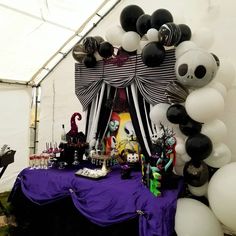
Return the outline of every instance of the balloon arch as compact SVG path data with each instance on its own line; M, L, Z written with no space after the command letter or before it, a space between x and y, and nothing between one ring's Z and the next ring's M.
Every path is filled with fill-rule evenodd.
M160 123L174 130L176 141L175 149L176 155L176 162L174 168L174 172L179 175L183 175L191 197L200 200L204 198L209 203L209 207L198 201L185 197L178 200L175 222L175 229L178 235L191 235L212 236L223 235L222 225L231 232L236 232L236 210L235 206L236 192L234 185L236 181L236 164L231 162L231 151L224 142L227 132L227 127L218 117L224 112L224 100L228 90L232 85L235 75L235 70L230 62L219 58L205 49L213 42L211 37L205 38L200 35L193 36L190 27L185 24L175 24L171 13L165 9L158 9L150 15L146 14L138 5L129 5L124 8L120 14L120 25L112 26L105 35L106 40L99 36L85 38L82 43L75 45L72 53L75 60L89 68L95 67L98 60L107 60L124 55L134 55L140 52L143 63L148 67L154 67L161 66L166 54L166 50L175 48L176 61L175 66L175 73L178 82L170 83L165 91L169 104L160 103L153 106L150 112L150 119L158 128ZM207 228L202 226L207 224Z

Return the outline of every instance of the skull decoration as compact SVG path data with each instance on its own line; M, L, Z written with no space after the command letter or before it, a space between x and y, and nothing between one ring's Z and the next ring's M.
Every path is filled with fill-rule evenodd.
M176 76L179 82L185 86L187 87L198 88L202 87L206 85L213 79L216 74L218 68L217 66L217 62L212 54L206 52L199 49L193 49L186 52L177 59L175 66L175 70Z
M136 138L136 136L135 131L133 125L131 121L129 121L125 123L124 130L128 137L128 140L135 140Z

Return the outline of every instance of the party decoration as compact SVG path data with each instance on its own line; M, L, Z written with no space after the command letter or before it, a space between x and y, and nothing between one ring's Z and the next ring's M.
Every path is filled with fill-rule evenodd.
M200 133L202 126L202 124L198 122L193 120L189 117L188 117L187 121L183 123L181 123L180 122L179 127L181 131L184 135L189 136L196 135L194 134Z
M143 62L146 66L151 67L155 67L160 65L163 61L165 57L165 50L163 46L160 43L156 42L152 42L148 44L143 48L143 50L141 56Z
M207 86L215 89L221 94L223 98L225 98L227 94L227 90L226 88L222 83L215 81L215 78L212 82L207 85Z
M220 93L216 90L212 88L203 87L203 88L195 90L189 94L189 95L186 100L185 105L186 110L189 116L194 120L202 123L210 121L214 119L222 113L224 109L224 100Z
M160 27L164 24L169 22L173 22L173 17L172 15L168 10L164 9L158 9L152 13L151 18L151 27L157 29L158 31Z
M189 87L198 88L202 87L209 83L214 77L216 75L217 69L217 64L213 56L209 53L201 50L195 50L197 49L193 50L190 50L185 53L177 59L175 66L176 76L180 83L181 83L185 86Z
M217 170L210 180L208 190L208 198L210 206L212 210L218 219L227 227L232 231L236 233L236 206L235 202L236 196L236 190L235 186L236 180L236 163L232 162L224 166Z
M175 105L171 105L168 109L166 114L167 118L171 123L178 124L186 123L187 121L187 114L184 106L179 104L173 104Z
M182 84L177 81L171 81L167 86L165 90L165 95L170 103L184 103L189 93L187 88L185 88Z
M90 68L95 67L96 63L97 62L95 57L93 56L95 55L86 55L83 60L84 65L88 68Z
M139 6L135 5L127 5L122 11L120 15L120 23L122 27L125 31L135 31L136 33L136 23L139 17L144 14L144 12Z
M231 88L233 83L235 79L236 72L234 66L230 60L226 59L221 59L220 64L220 66L217 74L214 80L215 81L222 83L227 89L229 89Z
M188 188L191 194L193 194L195 196L203 196L207 194L208 186L208 182L206 182L206 183L198 187L193 186L188 184Z
M175 24L171 22L169 23L164 24L160 27L158 35L159 41L161 43L165 46L170 46L177 45L180 40L181 36L181 31L178 25Z
M210 48L213 43L214 39L214 37L213 33L209 28L203 27L202 28L198 28L197 30L193 32L191 39L199 48L205 49L205 50Z
M216 145L215 143L213 150L211 154L208 158L204 159L204 162L208 165L215 168L219 168L222 167L227 164L231 161L231 152L227 145L226 145L223 143L217 143Z
M177 200L177 208L175 218L175 230L178 236L214 236L222 236L224 235L220 224L211 210L204 204L197 200L192 199L188 198L181 198Z
M138 33L142 36L146 34L147 32L151 27L151 16L147 14L144 14L140 16L137 20L136 25L136 29Z
M184 41L190 40L191 38L192 33L190 27L188 25L184 24L180 24L178 25L179 27L181 32L181 36L179 41L178 44L179 44Z
M122 48L127 51L130 52L136 51L139 46L140 39L140 35L138 33L131 31L124 33L123 37L122 38Z
M150 43L151 42L158 42L158 30L157 30L154 28L150 28L147 32L146 36Z
M203 124L202 128L201 133L206 135L211 139L213 143L218 143L224 141L227 136L227 128L224 122L218 119L213 119L215 120L212 120Z
M100 36L94 36L93 38L97 41L98 45L102 43L103 41L104 43L104 39Z
M72 55L75 60L80 63L82 63L84 58L87 54L85 51L84 47L82 46L84 45L82 45L78 43L78 44L75 45L72 51Z
M184 178L188 184L193 185L191 186L197 187L201 186L207 182L209 177L209 174L207 165L203 162L196 162L190 161L185 164L185 165L183 173L184 174Z
M200 161L206 158L211 154L213 145L212 144L211 140L205 135L200 133L192 136L188 137L185 143L185 146L187 154L194 160Z
M106 40L114 46L120 46L121 44L123 35L125 32L121 26L120 25L117 25L113 26L107 29L106 34L105 32L105 36Z
M186 52L192 49L197 49L197 45L194 42L190 41L183 41L185 42L181 42L176 48L175 55L177 59Z
M170 106L169 104L165 103L159 103L152 107L152 108L149 115L151 120L155 125L159 126L160 122L161 123L165 126L169 126L167 125L171 123L167 120L166 113L167 111Z
M103 57L104 58L108 58L112 56L114 51L114 47L108 42L103 42L101 43L100 44L98 50L99 55Z
M83 45L86 53L91 54L93 54L98 48L98 44L97 40L93 37L86 37L83 41Z

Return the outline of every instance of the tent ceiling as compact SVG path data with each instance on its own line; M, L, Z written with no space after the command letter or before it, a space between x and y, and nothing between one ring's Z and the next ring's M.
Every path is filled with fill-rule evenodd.
M0 41L0 49L1 53L0 60L0 81L12 81L25 82L34 81L36 83L46 76L49 71L63 58L80 39L114 6L120 1L114 0L35 0L0 0L0 30L1 34Z

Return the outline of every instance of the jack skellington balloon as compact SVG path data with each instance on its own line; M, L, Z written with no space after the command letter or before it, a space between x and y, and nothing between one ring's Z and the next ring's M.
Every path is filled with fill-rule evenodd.
M175 66L175 70L176 76L179 82L183 85L187 87L198 88L202 87L208 84L215 76L218 68L217 63L213 55L207 52L203 51L199 49L191 49L193 50L189 50L179 57L176 62Z

